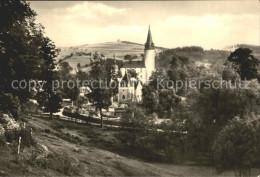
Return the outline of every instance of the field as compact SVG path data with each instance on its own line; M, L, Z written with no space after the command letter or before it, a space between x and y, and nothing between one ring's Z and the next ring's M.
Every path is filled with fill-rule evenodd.
M233 172L226 172L218 175L213 167L203 166L190 162L186 162L180 165L159 162L153 163L145 161L133 156L125 155L115 152L116 145L118 144L117 140L115 136L119 130L103 129L97 127L84 124L79 124L62 120L51 120L47 118L39 118L33 117L27 120L27 128L32 127L33 131L33 136L37 141L37 147L24 148L19 156L13 154L10 148L0 149L1 158L0 163L0 176L3 175L16 176L14 175L25 176L31 175L36 176L53 176L66 175L73 176L77 175L84 176L154 176L234 176ZM260 169L253 169L252 173L253 177L260 173Z
M91 56L88 54L92 53L92 54L96 52L103 55L108 58L114 58L114 55L117 60L124 60L124 56L128 54L133 55L137 55L137 59L141 59L141 56L144 52L144 45L136 43L124 41L120 41L116 42L109 42L97 44L87 44L79 46L71 47L62 47L60 53L56 59L56 61L62 60L68 62L73 69L77 68L77 64L80 63L82 67L90 63ZM182 56L187 57L197 65L211 65L217 63L222 65L233 50L233 48L226 48L223 50L216 50L214 49L201 51L183 50L179 48L174 49L174 54ZM260 46L247 45L243 44L236 47L246 47L252 49L253 53L256 58L260 59ZM164 60L157 58L157 67L168 67L170 62L171 58ZM158 54L162 51L168 50L166 48L160 47L156 47L156 53ZM87 71L87 68L83 67L82 71Z
M109 42L97 44L87 44L79 46L73 47L60 47L61 51L59 55L56 59L56 61L58 61L69 55L74 54L74 55L64 60L65 61L69 62L70 65L74 68L76 68L78 62L82 65L89 64L90 60L90 56L86 56L82 55L83 56L79 56L76 54L81 52L88 53L94 53L96 52L100 54L102 53L105 57L112 58L116 57L117 60L123 60L125 55L130 54L132 54L137 55L138 59L141 59L141 54L145 53L144 52L144 45L125 41L120 41L116 42ZM156 51L159 52L165 48L160 47L156 47Z

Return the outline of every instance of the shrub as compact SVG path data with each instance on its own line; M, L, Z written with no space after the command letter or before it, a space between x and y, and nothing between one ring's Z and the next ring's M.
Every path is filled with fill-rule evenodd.
M43 156L39 155L39 152L35 151L34 151L28 159L27 162L27 164L35 166L35 165L44 169L51 169L56 171L64 175L69 176L77 176L79 175L80 163L81 162L79 162L65 153L61 153L51 152Z
M6 139L4 135L0 135L0 147L4 147L6 144Z
M21 129L19 133L20 137L21 135L22 141L22 147L30 147L30 146L35 144L35 142L31 135L31 134L30 130L26 129Z
M5 130L2 124L0 122L0 135L3 135L5 132Z
M51 132L51 130L49 129L45 129L44 132L50 134Z
M250 172L251 167L252 167L256 160L256 142L254 129L252 125L246 123L239 120L232 120L229 124L224 127L218 135L214 142L213 148L215 160L216 160L217 170L221 171L230 169L234 170L236 174L243 175L248 175Z
M171 129L170 131L166 129L165 125L164 128L164 132L157 132L153 133L153 142L157 150L162 151L164 155L166 160L169 162L174 162L178 161L179 162L183 160L183 156L184 154L182 144L180 140L181 138L178 133L174 132Z
M7 141L11 143L14 142L18 142L20 136L21 138L21 147L30 147L30 146L35 144L35 142L32 137L31 134L30 130L22 128L23 129L17 130L13 130L9 131L11 130L5 132L5 137Z
M0 117L0 123L1 123L3 128L7 131L9 131L16 130L20 128L20 126L17 121L15 121L11 114L1 114Z
M260 166L260 140L259 142L260 138L260 125L258 125L256 131L255 137L256 145L256 152L257 150L256 155L256 159L257 157L256 162L256 166Z
M4 113L11 113L15 119L18 119L20 112L21 108L20 110L20 102L18 98L19 97L14 96L11 94L2 94L4 93L0 94L0 101L1 99L0 106L0 110Z
M19 135L19 130L18 130L14 129L16 130L11 130L5 131L5 134L4 134L8 143L9 141L10 143L14 141L18 141Z
M37 102L33 100L29 100L29 101L25 103L22 105L21 106L22 110L21 108L23 114L27 115L31 113L37 114L39 109L40 109L40 108Z

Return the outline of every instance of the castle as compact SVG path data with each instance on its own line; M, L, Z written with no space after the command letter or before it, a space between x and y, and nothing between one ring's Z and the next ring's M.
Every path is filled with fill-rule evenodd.
M144 55L145 56L141 59L143 60L135 61L126 61L122 67L120 69L121 75L118 79L119 82L117 99L118 103L127 103L130 101L137 102L141 102L142 100L142 90L143 84L146 84L149 80L150 77L155 69L155 47L153 42L150 27L150 25L148 31L147 40L145 44ZM118 69L118 68L115 63L112 67L114 73L116 73Z

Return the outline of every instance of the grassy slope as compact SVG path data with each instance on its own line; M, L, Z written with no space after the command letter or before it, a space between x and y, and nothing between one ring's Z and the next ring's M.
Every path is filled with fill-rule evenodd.
M220 175L216 173L215 169L212 167L199 166L193 165L179 165L159 163L149 163L130 157L120 155L112 151L108 151L117 141L114 136L118 132L113 130L103 129L96 127L59 120L52 120L41 118L34 118L29 120L27 126L33 127L33 137L37 140L38 146L34 147L23 149L19 157L11 153L10 149L0 149L0 175L8 175L12 176L16 175L53 176L65 175L96 176L94 175L103 176L181 176L233 176L233 172L227 172ZM259 168L258 171L254 169L252 175L256 175L260 173Z
M144 52L144 45L125 41L120 41L122 42L111 42L96 44L83 45L74 47L65 47L61 48L61 51L59 55L56 59L57 61L64 58L66 55L70 55L71 53L84 52L88 53L92 53L96 52L104 54L106 57L113 58L115 54L117 59L118 59L122 60L126 54L134 54L138 56L138 58L141 58L141 54L145 53ZM89 64L90 60L90 56L73 56L65 60L74 68L76 68L78 62L82 65ZM165 49L161 47L156 47L156 51L158 52L162 50L163 49Z
M72 53L83 52L88 53L92 52L92 53L96 52L104 54L106 57L113 58L115 54L117 59L123 60L123 59L126 54L133 54L137 55L139 59L141 58L140 54L144 53L144 45L136 43L124 41L119 42L111 42L96 44L89 44L73 47L65 47L61 48L61 51L59 55L56 60L63 59L66 55L70 55ZM206 50L202 52L180 51L176 50L175 54L188 57L189 59L197 64L208 63L212 64L217 63L222 64L227 58L231 52L231 48L226 47L227 50ZM75 69L78 63L82 65L89 64L90 60L90 56L81 56L73 55L65 60ZM253 50L256 57L260 59L260 46L247 45L243 44L244 45L238 45L238 47L247 47ZM156 66L164 67L169 66L170 59L165 60L167 61L162 61L158 60L157 63L160 63ZM158 53L161 51L167 49L160 47L156 47L156 52Z

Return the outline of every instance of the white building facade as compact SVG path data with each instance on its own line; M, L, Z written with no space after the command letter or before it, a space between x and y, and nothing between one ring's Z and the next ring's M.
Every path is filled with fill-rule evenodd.
M145 44L144 54L144 58L142 60L136 61L126 61L122 67L121 66L120 70L122 77L118 79L119 83L118 92L118 102L121 103L126 103L130 101L137 102L141 102L142 100L142 86L148 82L150 77L155 69L155 55L156 57L154 42L153 44L152 37L150 27L149 28L148 33L147 40ZM133 71L136 73L134 77L133 75Z

